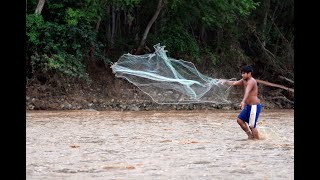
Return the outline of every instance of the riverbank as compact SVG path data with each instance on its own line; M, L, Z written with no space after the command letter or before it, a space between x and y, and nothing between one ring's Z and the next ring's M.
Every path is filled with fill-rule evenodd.
M106 78L109 76L104 76L107 77L89 85L81 83L70 83L66 82L41 84L42 83L34 83L26 87L26 110L79 110L83 109L106 110L134 111L165 110L211 110L216 109L237 110L242 97L242 90L235 87L230 94L230 104L199 103L187 104L158 104L152 101L150 97L133 85L122 79L112 78ZM287 99L281 94L284 90L259 85L261 103L265 109L294 109L294 103Z

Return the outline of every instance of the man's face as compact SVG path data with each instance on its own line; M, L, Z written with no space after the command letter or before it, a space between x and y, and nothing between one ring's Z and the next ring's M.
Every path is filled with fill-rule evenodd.
M241 72L242 76L242 79L247 80L248 78L248 73L244 72Z

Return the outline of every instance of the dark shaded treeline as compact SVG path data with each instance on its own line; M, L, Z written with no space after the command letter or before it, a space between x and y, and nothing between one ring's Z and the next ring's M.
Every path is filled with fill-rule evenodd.
M116 61L123 53L141 54L153 52L153 45L159 43L166 46L168 56L193 62L200 71L209 76L217 76L223 78L230 78L239 77L239 67L243 64L252 64L255 70L254 74L256 78L290 87L293 87L294 71L294 0L278 0L209 0L205 1L191 0L79 0L63 0L59 1L47 0L29 0L26 7L26 41L27 86L36 83L44 84L55 83L62 77L69 79L68 83L73 82L77 83L81 82L95 83L94 74L102 70L109 71L111 63ZM290 99L294 96L286 91L280 93Z

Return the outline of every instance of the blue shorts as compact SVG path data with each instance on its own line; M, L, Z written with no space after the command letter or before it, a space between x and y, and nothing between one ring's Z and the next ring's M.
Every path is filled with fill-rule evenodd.
M244 109L242 110L238 116L239 119L245 122L251 127L256 128L256 124L258 120L259 115L261 110L261 104L256 104L258 105L245 105Z

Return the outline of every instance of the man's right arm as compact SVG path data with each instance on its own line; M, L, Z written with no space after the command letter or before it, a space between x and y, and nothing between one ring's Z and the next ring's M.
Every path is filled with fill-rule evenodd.
M241 79L237 81L232 81L226 80L222 79L224 80L219 80L218 83L219 83L231 86L240 86L244 83L242 81L244 80Z

